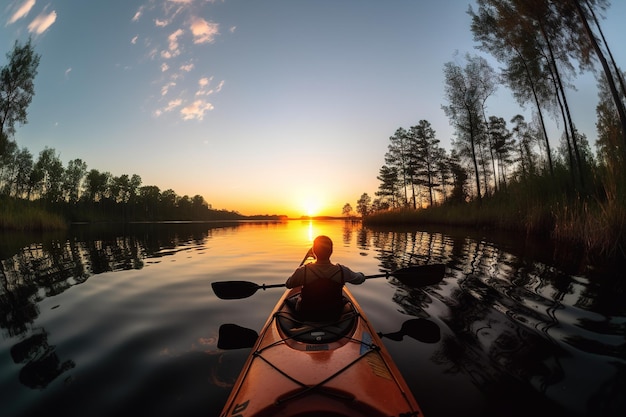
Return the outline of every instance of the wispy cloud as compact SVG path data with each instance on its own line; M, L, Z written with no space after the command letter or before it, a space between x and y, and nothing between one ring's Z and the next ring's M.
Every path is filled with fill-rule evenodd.
M56 20L57 16L56 11L53 10L51 13L46 13L47 5L43 12L38 15L28 26L29 32L39 35L45 32Z
M201 18L195 17L192 21L190 28L193 35L195 44L208 43L212 43L215 41L215 37L219 34L219 24L211 22L207 22L205 19Z
M135 22L139 20L143 14L145 6L140 6L136 13L135 14L132 19L132 21L136 21Z
M189 72L194 69L194 64L192 63L188 63L190 64L181 65L179 68L181 71L185 72Z
M168 50L162 51L161 56L166 59L169 59L176 56L180 54L179 44L178 40L184 33L183 29L179 29L169 35L168 38L169 45L168 46Z
M180 113L182 116L183 120L203 120L205 112L215 109L213 105L205 100L196 100L191 104L181 109Z
M17 9L11 16L6 24L11 24L22 18L26 17L31 10L36 4L36 0L25 0Z
M161 91L161 95L163 96L167 95L170 89L176 86L176 83L174 82L170 82L168 83L162 87Z
M154 95L159 97L157 108L153 113L157 118L167 114L176 114L184 120L203 120L207 113L214 109L214 105L207 100L209 96L220 91L225 82L214 83L212 76L207 75L201 56L204 52L199 53L198 48L215 43L220 35L220 24L213 21L208 17L207 7L217 0L145 0L144 5L139 8L133 17L133 21L142 21L152 27L151 33L140 33L142 42L151 48L147 53L149 58L157 63L161 75L156 83L160 86L160 91ZM227 31L232 33L237 29L233 26ZM194 76L197 81L194 88Z
M223 80L214 88L210 88L210 85L213 80L213 77L204 77L199 80L198 85L198 89L195 94L195 96L208 96L221 91L224 84Z

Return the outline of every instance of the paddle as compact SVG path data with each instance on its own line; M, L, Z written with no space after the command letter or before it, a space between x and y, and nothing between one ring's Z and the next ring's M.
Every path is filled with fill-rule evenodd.
M402 341L405 335L424 343L437 343L440 339L440 329L438 325L433 322L423 318L417 318L405 321L402 325L400 330L396 332L387 334L379 333L378 334L381 338L385 337L395 341Z
M422 287L439 283L443 279L445 272L445 265L441 264L433 264L431 265L414 266L400 269L396 271L367 276L364 278L368 279L384 277L388 279L391 275L405 285L413 287ZM219 299L243 299L251 296L260 289L265 289L285 287L285 284L260 285L252 282L244 281L220 281L211 283L214 292Z
M425 343L437 343L440 339L440 330L437 324L423 318L417 318L405 321L398 332L384 334L379 332L378 334L381 338L385 337L391 340L398 341L402 341L404 336L408 336L418 341ZM217 348L224 350L229 350L253 347L258 337L257 331L234 324L229 324L220 325Z

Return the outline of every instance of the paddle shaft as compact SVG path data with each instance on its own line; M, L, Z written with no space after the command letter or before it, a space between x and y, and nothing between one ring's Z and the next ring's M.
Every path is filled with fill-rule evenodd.
M417 266L404 268L391 272L365 276L365 279L377 278L382 277L388 278L392 276L407 286L420 287L437 284L443 279L445 272L445 265L441 264ZM272 284L268 285L264 284L260 285L252 282L242 281L223 281L219 282L214 282L211 284L216 295L222 299L237 299L246 298L253 295L259 289L279 288L287 286L284 284Z

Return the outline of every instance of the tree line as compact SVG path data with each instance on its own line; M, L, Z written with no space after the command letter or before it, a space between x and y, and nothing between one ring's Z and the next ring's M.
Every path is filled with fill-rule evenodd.
M7 55L8 64L0 68L0 197L4 202L8 199L37 203L74 221L111 220L202 220L249 218L236 212L213 209L201 195L189 196L179 196L171 189L161 191L156 185L142 185L141 177L135 174L115 176L110 173L88 168L87 164L81 159L70 160L65 167L55 150L47 147L39 153L37 158L25 147L20 148L12 138L17 124L27 124L27 109L34 95L34 79L37 75L40 58L29 39L24 45L16 41L12 50Z
M440 142L428 121L420 120L417 125L398 129L390 138L384 164L376 178L381 182L373 200L366 192L357 202L357 212L362 215L399 208L415 209L452 203L476 203L479 207L483 199L499 196L543 202L571 209L576 201L578 211L605 204L604 208L617 209L617 217L624 218L623 208L626 197L626 124L624 72L620 70L602 33L599 17L611 4L605 0L477 0L478 10L469 9L472 32L480 50L490 54L501 64L501 71L496 72L484 57L468 54L443 66L445 102L442 108L456 132L449 152L439 146ZM568 95L578 71L591 71L596 75L598 90L595 154L590 146L588 138L577 130ZM486 103L500 85L508 87L519 105L533 109L531 121L518 114L510 119L487 113ZM547 117L552 117L562 129L560 137L551 138L546 127ZM553 216L566 215L553 210Z

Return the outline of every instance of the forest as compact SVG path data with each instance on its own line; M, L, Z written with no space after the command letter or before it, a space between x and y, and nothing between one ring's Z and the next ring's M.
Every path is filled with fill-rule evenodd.
M481 50L493 56L503 68L497 73L484 57L466 54L462 62L449 62L444 65L446 103L442 107L456 133L450 152L442 147L430 123L425 119L408 128L399 127L390 138L384 164L378 173L379 186L373 199L365 192L357 202L356 210L368 224L409 223L433 223L509 230L546 237L580 246L597 254L624 256L626 213L626 138L626 125L624 72L620 70L602 33L598 15L608 9L609 2L601 0L477 0L478 10L467 10L472 19L471 30ZM598 94L595 153L586 136L578 132L570 111L567 92L578 72L591 70L597 78ZM500 85L509 88L520 105L533 108L532 121L516 114L511 120L486 113L486 102ZM547 117L554 117L563 130L559 138L550 138L546 126ZM349 213L353 208L347 203L343 213Z

